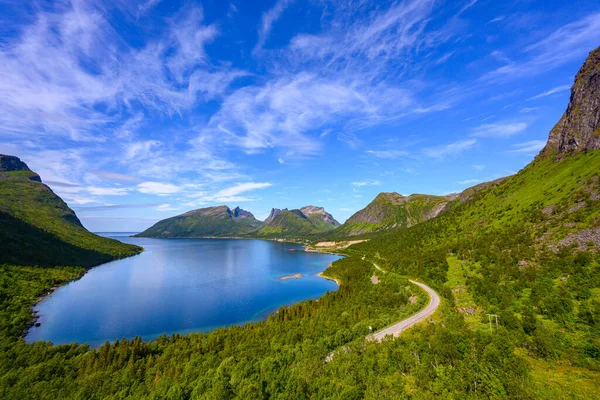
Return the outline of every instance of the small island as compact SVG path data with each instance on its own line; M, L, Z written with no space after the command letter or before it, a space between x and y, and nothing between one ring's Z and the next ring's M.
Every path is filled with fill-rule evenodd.
M298 279L302 277L302 274L298 273L295 274L286 276L277 279L281 280L296 279Z

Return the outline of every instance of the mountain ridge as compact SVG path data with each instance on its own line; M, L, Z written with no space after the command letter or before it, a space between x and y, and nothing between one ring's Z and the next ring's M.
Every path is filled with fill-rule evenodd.
M0 263L13 263L21 265L33 265L44 266L67 265L89 267L118 258L136 254L142 250L140 247L121 243L115 240L98 236L88 231L81 223L74 211L42 181L38 174L30 170L28 166L16 156L0 155L0 220L2 228L0 232Z

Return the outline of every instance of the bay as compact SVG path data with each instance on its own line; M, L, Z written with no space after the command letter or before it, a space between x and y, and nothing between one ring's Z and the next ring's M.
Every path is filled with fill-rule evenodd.
M307 252L298 244L258 240L230 239L162 239L134 238L123 234L111 233L104 235L144 247L145 251L139 255L107 263L91 269L80 279L59 288L35 306L40 326L31 328L26 337L27 342L43 340L59 344L75 342L88 343L95 348L107 341L140 336L145 340L151 340L163 334L198 332L205 332L220 327L264 319L280 307L304 300L317 298L327 292L338 289L336 283L316 275L341 256ZM300 279L279 279L293 274L302 274Z

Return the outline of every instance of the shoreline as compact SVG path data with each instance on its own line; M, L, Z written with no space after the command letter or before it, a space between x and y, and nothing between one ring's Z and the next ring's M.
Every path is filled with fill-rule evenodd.
M325 275L325 271L327 271L325 270L320 272L316 275L324 279L331 280L329 281L333 281L338 285L338 289L341 285L341 281L337 278ZM327 270L329 267L330 268L333 263L332 261L328 266Z
M134 254L115 258L102 263L91 265L88 267L81 267L83 270L79 276L72 279L55 285L45 290L39 297L30 307L32 317L20 337L25 339L29 333L30 329L34 327L38 323L40 318L39 313L35 308L53 294L55 290L81 279L92 269L108 264L112 262L138 255L146 250L140 246L140 250ZM142 237L132 235L126 237L137 238L160 239L227 239L250 240L259 240L272 241L282 243L293 243L302 246L302 249L296 251L301 251L317 253L334 255L342 257L349 257L348 255L331 251L323 251L307 247L306 243L291 239L276 238L257 238L235 237L172 237L168 238ZM340 287L342 282L338 279L325 275L325 272L335 261L329 263L326 269L315 275L334 282ZM294 274L290 276L286 276L276 279L284 281L290 279L299 279L304 276L301 274ZM185 334L211 332L213 329L206 331L194 331ZM276 313L282 305L273 309L269 314ZM250 320L243 323L254 323L254 320ZM293 303L299 303L307 300L302 300ZM81 345L85 343L77 343Z
M35 303L33 303L30 307L32 314L32 319L27 324L21 336L24 340L28 334L30 329L33 328L40 318L39 313L35 308L53 294L58 289L83 278L88 272L94 268L116 261L127 258L136 256L144 252L145 248L138 246L141 250L133 254L121 257L116 257L103 263L90 265L89 267L77 266L83 269L80 275L70 280L56 284L49 288L44 290Z

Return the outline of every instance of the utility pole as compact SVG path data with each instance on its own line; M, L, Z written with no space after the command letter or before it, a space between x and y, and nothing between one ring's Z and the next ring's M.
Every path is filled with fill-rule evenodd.
M496 327L498 330L498 318L499 316L495 314L485 314L488 316L490 328L490 332L492 332L492 323L491 318L494 317L495 317Z

